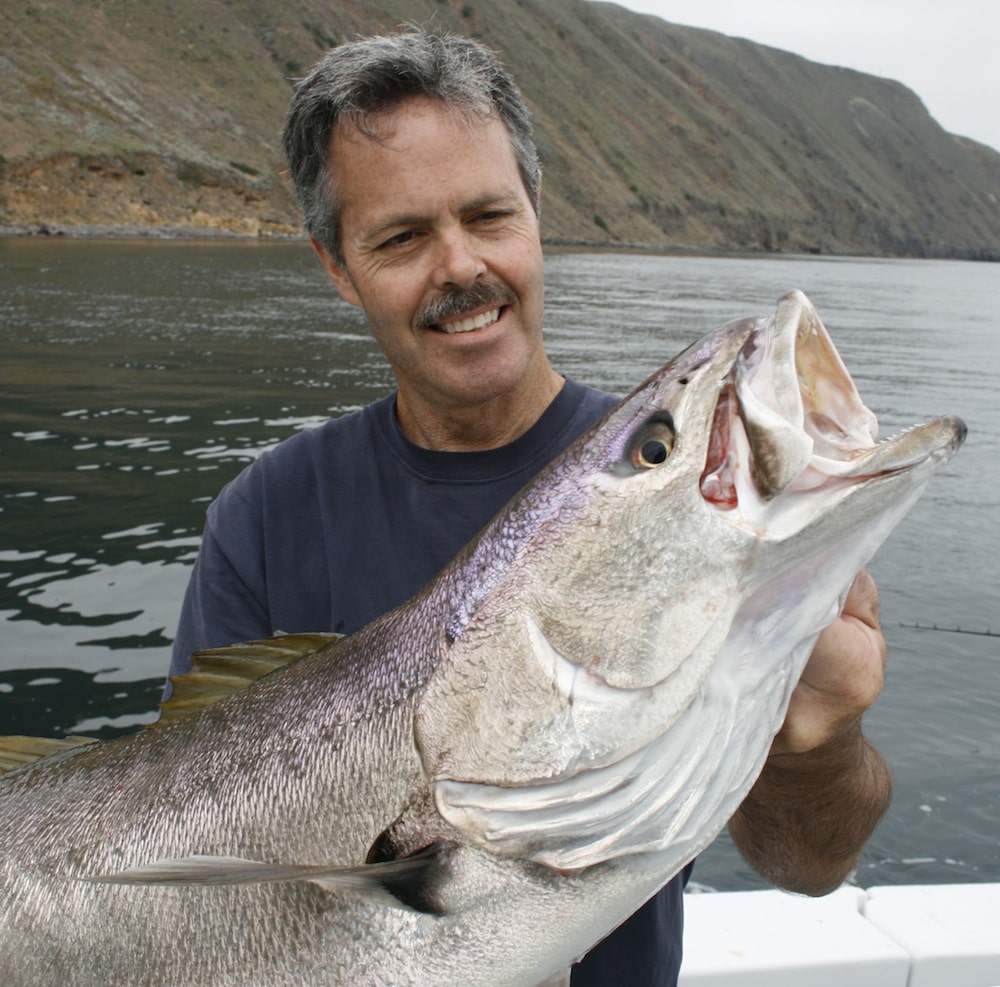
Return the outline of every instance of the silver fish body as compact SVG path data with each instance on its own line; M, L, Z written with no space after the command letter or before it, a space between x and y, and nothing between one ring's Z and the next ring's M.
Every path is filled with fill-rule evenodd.
M961 421L946 417L876 444L873 423L808 300L792 292L769 319L745 320L715 330L653 376L529 484L438 577L406 605L202 710L163 728L58 754L0 776L0 984L81 987L111 984L229 985L533 985L565 968L629 915L714 838L755 781L817 633L835 617L850 582L965 437Z

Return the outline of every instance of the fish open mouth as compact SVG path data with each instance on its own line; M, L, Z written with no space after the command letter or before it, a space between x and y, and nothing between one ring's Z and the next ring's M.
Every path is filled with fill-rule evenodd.
M912 468L932 456L937 450L954 449L965 437L965 425L953 416L917 426L879 442L876 416L866 407L816 311L804 294L794 290L781 299L773 318L761 320L744 345L722 387L713 418L701 487L704 500L723 509L734 509L750 497L768 502L787 490L804 491L846 484Z

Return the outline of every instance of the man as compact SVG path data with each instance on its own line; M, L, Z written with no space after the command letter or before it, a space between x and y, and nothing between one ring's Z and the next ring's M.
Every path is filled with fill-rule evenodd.
M353 631L412 595L456 553L519 487L614 403L615 398L563 379L550 365L542 342L543 263L539 232L540 170L527 112L520 95L491 52L468 39L432 37L417 31L345 45L329 53L298 88L284 132L286 155L315 251L341 297L364 310L375 338L395 373L397 392L360 411L289 439L243 472L212 505L176 637L172 673L184 670L190 651L286 631ZM764 772L730 826L749 863L776 884L807 893L828 892L846 877L889 799L889 782L882 759L861 737L860 716L881 688L884 655L874 585L862 574L849 595L843 618L820 638ZM680 959L682 878L677 878L573 969L572 984L669 985L675 983Z

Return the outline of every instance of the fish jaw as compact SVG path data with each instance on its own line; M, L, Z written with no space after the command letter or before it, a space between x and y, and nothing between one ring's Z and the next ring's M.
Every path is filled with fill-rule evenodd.
M734 512L734 520L750 527L769 543L788 541L824 514L837 509L837 524L846 529L863 520L865 513L893 516L891 487L902 493L907 487L923 487L930 475L953 455L965 438L966 427L953 415L917 425L880 442L876 416L866 407L816 311L804 294L795 290L782 298L773 317L758 324L732 367L729 384L717 406L712 427L711 451L700 484L705 502ZM852 500L859 502L846 509L837 505Z
M754 484L762 497L773 497L788 487L815 458L850 458L875 445L877 422L874 414L863 404L855 386L816 311L804 294L794 290L780 300L775 314L758 328L747 342L732 370L740 418L753 451L752 468Z

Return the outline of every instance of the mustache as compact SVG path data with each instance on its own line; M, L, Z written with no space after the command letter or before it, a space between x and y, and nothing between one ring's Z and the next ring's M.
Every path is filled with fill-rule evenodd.
M514 303L517 299L512 289L503 282L477 282L467 288L456 288L429 301L419 308L415 316L414 323L419 328L426 328L485 305L498 307Z

